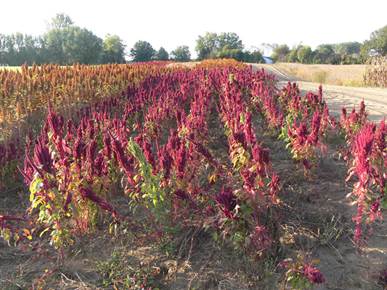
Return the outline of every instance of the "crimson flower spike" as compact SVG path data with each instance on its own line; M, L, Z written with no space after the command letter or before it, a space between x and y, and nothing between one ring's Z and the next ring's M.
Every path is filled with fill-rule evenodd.
M62 118L59 116L53 111L51 106L49 106L49 111L47 119L47 122L50 129L54 134L54 137L59 136L63 125L63 118Z
M310 283L315 284L320 284L325 282L325 279L323 275L320 271L319 269L310 264L306 264L303 266L302 273L307 279L308 279Z
M44 174L41 169L38 168L32 161L29 155L26 155L25 160L25 167L28 167L33 169L32 174L29 170L28 172L20 171L25 178L25 181L28 185L32 181L32 177L35 172L39 174L42 178L44 175Z
M117 160L120 165L124 170L128 177L129 177L130 174L132 169L130 162L126 156L120 142L108 131L108 135L109 133L111 140L112 138L112 148L116 156Z
M321 104L323 97L323 92L322 85L320 85L319 88L318 95L318 99Z
M163 147L158 150L158 155L160 166L164 171L164 177L169 180L170 174L172 163L172 158L169 153L165 146Z
M52 173L53 171L52 164L53 162L50 153L49 149L45 143L41 140L43 139L38 139L37 143L34 149L34 164L38 165L37 166L37 167L41 167L45 172Z
M110 204L105 200L97 195L96 194L96 193L89 188L85 188L81 187L80 190L80 191L82 198L91 200L91 201L95 203L100 207L105 210L111 212L114 218L118 218L118 214L111 204Z
M106 157L110 159L111 157L112 152L111 145L111 140L108 133L105 132L103 136L103 144L104 148L103 151Z
M237 198L233 193L231 189L231 188L226 187L222 189L222 191L215 196L215 199L218 205L219 205L221 209L228 218L233 218L233 216L232 212L235 208L237 204Z
M379 125L375 132L375 143L377 146L379 151L381 152L385 152L386 146L387 127L386 127L384 118L383 120L381 120Z

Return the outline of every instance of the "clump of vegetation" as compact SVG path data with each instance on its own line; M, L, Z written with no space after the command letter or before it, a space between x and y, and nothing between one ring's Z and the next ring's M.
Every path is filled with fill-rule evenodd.
M196 42L196 50L198 54L198 60L211 59L234 59L240 61L252 63L263 63L264 61L262 54L259 50L249 51L245 50L242 41L236 33L219 33L221 34L207 32L205 35L199 37Z
M324 283L325 279L323 274L320 271L315 265L318 261L307 262L304 257L299 256L294 260L292 259L288 259L280 263L279 267L286 269L286 272L284 276L283 283L286 290L289 286L291 290L292 289L297 290L311 289L314 285Z
M368 65L364 76L364 83L369 86L382 87L387 87L387 56L377 56L370 58L367 62Z
M97 271L102 276L101 283L103 287L114 287L114 289L122 289L145 290L159 289L155 279L160 273L160 268L137 260L137 265L135 266L133 261L130 261L130 257L127 253L114 250L109 260L97 263Z

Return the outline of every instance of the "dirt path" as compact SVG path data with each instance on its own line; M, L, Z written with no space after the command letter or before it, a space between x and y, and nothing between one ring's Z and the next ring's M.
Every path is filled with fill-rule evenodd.
M348 87L329 85L323 85L324 95L333 114L337 115L341 113L341 108L346 107L350 109L354 106L358 107L360 102L364 99L366 106L366 108L369 114L369 119L376 122L381 120L387 116L387 89L373 88L362 88ZM317 91L319 84L307 82L298 82L302 91Z
M370 120L377 122L387 116L387 89L377 88L371 88L349 87L330 85L323 85L324 95L330 107L331 112L336 115L339 115L342 107L346 107L350 109L354 106L358 107L360 102L364 99ZM271 65L263 64L253 64L253 67L257 69L263 68L271 73L275 74L279 81L279 85L281 86L289 81L298 83L302 91L318 91L319 83L306 82L297 80L296 78L288 75Z

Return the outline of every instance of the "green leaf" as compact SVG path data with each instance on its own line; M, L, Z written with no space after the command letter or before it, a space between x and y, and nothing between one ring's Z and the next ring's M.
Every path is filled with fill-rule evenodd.
M43 185L43 179L39 177L35 177L35 178L31 183L29 189L31 194L30 196L30 200L32 203L33 198L35 193L39 191Z
M381 206L383 209L387 209L387 197L384 197L381 201Z

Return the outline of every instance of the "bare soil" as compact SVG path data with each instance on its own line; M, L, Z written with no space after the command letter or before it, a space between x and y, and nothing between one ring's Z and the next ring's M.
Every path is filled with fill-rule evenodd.
M281 205L277 210L280 223L280 248L276 255L267 257L263 260L255 260L235 250L229 245L216 243L207 231L194 228L187 228L180 232L161 241L154 238L140 225L147 224L139 215L131 216L139 226L133 225L123 225L116 236L106 234L106 225L100 225L95 233L88 237L79 238L73 247L65 253L65 260L58 264L58 254L43 240L17 249L0 242L0 289L30 289L33 285L35 289L127 289L122 282L125 275L136 275L147 278L156 289L283 289L280 283L283 274L277 266L278 262L287 257L294 257L300 253L314 259L320 259L319 267L326 277L326 283L314 289L383 289L378 283L378 273L387 267L387 224L377 224L365 247L360 251L352 244L353 226L351 218L355 210L345 195L352 189L344 181L346 173L346 165L338 159L333 146L325 158L321 160L312 177L304 177L303 170L291 160L282 143L274 138L265 134L265 128L258 127L257 136L262 136L264 144L270 148L274 168L282 178ZM24 196L1 196L1 212L9 212L22 211ZM109 275L117 275L115 288L109 282ZM121 212L125 210L125 203L119 200L115 203L121 207Z

